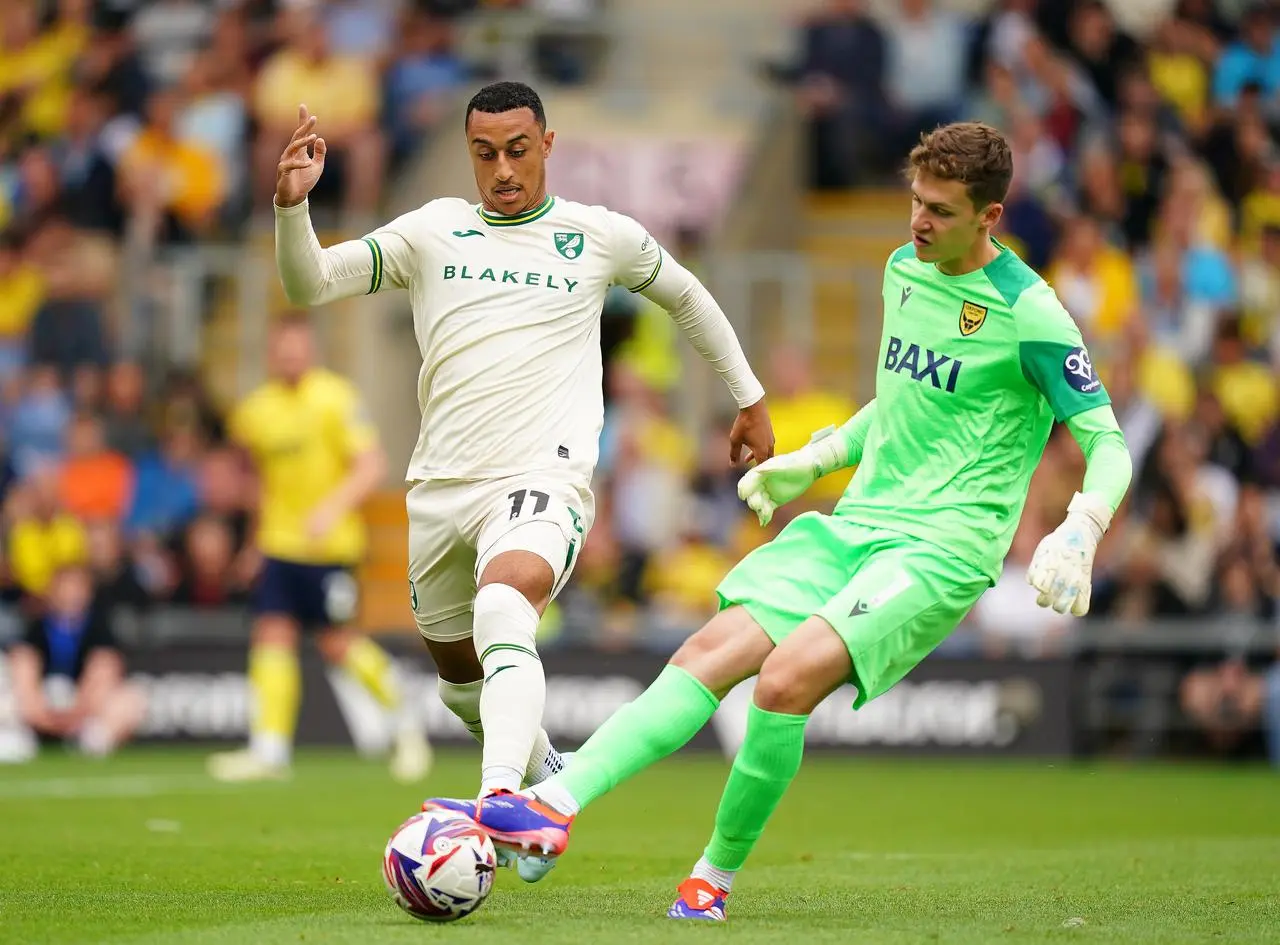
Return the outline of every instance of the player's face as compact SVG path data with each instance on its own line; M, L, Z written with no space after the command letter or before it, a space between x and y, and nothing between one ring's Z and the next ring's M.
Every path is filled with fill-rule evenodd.
M304 327L291 325L277 328L271 350L271 367L276 376L287 383L296 383L312 365L314 354L313 340L310 330Z
M546 196L546 179L545 162L551 151L555 132L543 132L530 108L520 108L500 113L473 112L466 129L476 183L486 209L505 215L517 214L537 206Z
M1002 209L1000 204L990 204L982 208L975 207L963 182L941 178L919 170L912 181L912 204L911 227L917 257L922 261L938 264L966 257L999 217Z

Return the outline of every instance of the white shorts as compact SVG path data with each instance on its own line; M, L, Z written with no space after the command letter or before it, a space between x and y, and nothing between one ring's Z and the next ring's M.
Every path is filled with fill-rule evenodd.
M481 481L431 480L415 483L406 499L409 528L409 582L411 603L418 630L425 639L444 643L472 637L472 609L479 577L491 559L503 551L524 550L538 555L548 562L554 572L553 600L570 576L594 517L594 500L589 488L548 472Z

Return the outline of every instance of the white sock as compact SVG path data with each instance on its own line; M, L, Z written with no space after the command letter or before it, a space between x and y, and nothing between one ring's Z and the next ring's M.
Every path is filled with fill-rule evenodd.
M441 700L481 745L485 742L480 713L480 705L483 680L479 679L466 683L453 683L440 678L438 682L438 692Z
M719 869L710 864L704 856L699 858L690 875L694 878L702 879L719 889L727 893L731 890L736 871Z
M491 584L481 588L476 595L473 610L475 644L485 676L480 702L480 713L485 737L482 754L482 794L497 790L519 791L540 731L545 701L545 680L535 641L539 617L536 610L520 592L507 585Z
M250 738L249 749L262 762L273 767L285 767L290 765L292 744L288 738L274 733L252 733Z
M537 735L529 762L525 772L525 783L530 786L540 783L560 772L564 766L564 760L560 753L553 747L545 731L540 729Z
M581 806L568 791L559 782L558 778L553 777L524 792L535 797L540 801L558 812L567 816L575 816L581 811Z

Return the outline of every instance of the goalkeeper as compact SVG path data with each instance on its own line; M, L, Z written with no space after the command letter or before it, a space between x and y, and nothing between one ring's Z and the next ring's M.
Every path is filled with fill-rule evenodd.
M758 675L744 739L723 793L710 842L668 912L672 918L722 920L732 883L800 766L807 716L845 681L857 686L856 709L894 686L953 630L998 575L1025 503L1027 490L1055 420L1065 423L1088 459L1083 488L1071 499L1064 522L1040 543L1027 574L1038 604L1080 616L1089 610L1093 554L1128 486L1132 470L1126 445L1077 329L1048 284L992 237L1012 175L1011 151L1000 133L982 124L960 122L925 135L910 156L913 240L890 255L883 279L884 321L874 399L839 429L823 431L802 449L764 462L741 478L739 492L763 523L823 474L857 464L857 473L831 516L806 512L741 562L718 587L721 611L685 642L649 690L614 714L585 744L565 771L521 795L506 794L465 801L431 799L423 806L462 809L501 845L560 854L577 811L630 776L680 748L707 722L725 694L744 679Z

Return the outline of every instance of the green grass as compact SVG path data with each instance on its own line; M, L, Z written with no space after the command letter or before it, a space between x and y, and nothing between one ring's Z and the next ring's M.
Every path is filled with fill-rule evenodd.
M679 758L666 763L593 806L578 824L570 854L546 882L530 888L504 870L489 901L474 916L448 927L418 924L394 908L380 884L380 854L388 832L417 807L424 791L393 784L380 765L340 753L305 753L291 783L224 788L204 779L200 754L139 751L96 765L56 753L21 769L0 768L0 943L419 943L423 942L638 943L724 940L736 943L1105 943L1280 942L1280 777L1262 768L1110 767L811 759L787 797L734 891L727 928L678 925L661 918L674 891L704 843L727 766L719 758ZM431 793L468 793L474 787L478 755L472 752L443 756L429 785Z

